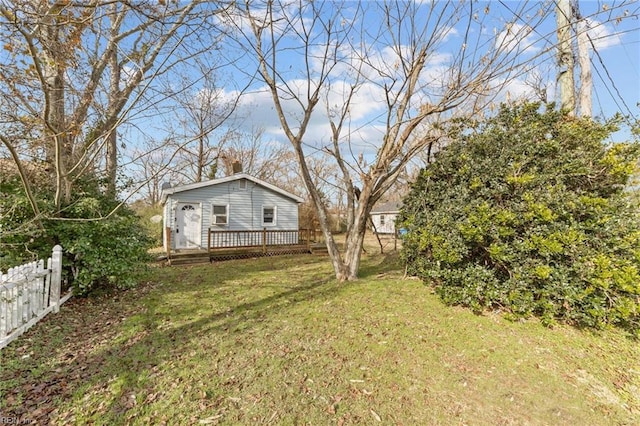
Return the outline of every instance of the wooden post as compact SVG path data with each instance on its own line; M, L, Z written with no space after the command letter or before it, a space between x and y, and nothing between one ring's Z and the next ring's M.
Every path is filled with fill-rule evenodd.
M0 336L3 336L7 334L9 328L7 315L9 311L9 292L5 285L3 285L2 275L2 271L0 271Z
M171 259L170 260L171 251L171 230L170 226L165 228L166 244L166 250L167 260L170 265Z
M307 248L310 252L311 250L311 229L309 228L306 229Z
M46 280L49 275L47 269L45 269L45 264L43 259L40 259L37 263L37 269L36 273L38 278L38 284L35 289L34 296L35 307L36 315L42 310L46 309L43 302L43 297L44 291L46 287Z
M266 228L263 228L262 236L263 254L266 254Z
M398 232L400 232L396 229L395 228L395 224L394 227L394 251L397 251L397 244Z
M19 321L18 323L19 299L19 294L20 294L17 283L12 283L14 284L11 288L9 299L11 300L11 310L10 323L9 330L14 329L18 327ZM15 267L8 270L8 275L9 279L15 278L19 268Z
M18 267L18 273L17 280L20 284L19 290L18 325L22 324L26 322L27 314L26 315L27 308L29 280L29 264L24 264Z
M62 248L59 244L53 247L51 269L51 290L49 302L49 306L54 306L53 312L59 312L60 306L61 281L62 269Z
M43 291L42 303L43 309L48 308L49 304L49 298L52 279L52 273L51 275L52 267L52 259L50 256L47 261L46 270L51 272L45 277L45 281Z

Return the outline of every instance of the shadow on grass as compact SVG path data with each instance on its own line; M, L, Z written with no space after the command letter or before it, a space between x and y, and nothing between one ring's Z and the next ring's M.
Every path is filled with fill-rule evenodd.
M204 287L208 289L239 283L243 285L250 281L252 277L268 272L280 273L283 269L298 268L302 266L312 267L327 264L327 257L307 255L285 255L277 258L269 257L261 257L233 260L216 261L209 264L170 266L172 267L161 267L152 273L152 278L159 275L163 277L162 282L162 294L193 292L198 292ZM333 276L327 268L328 273L324 277L328 283Z
M122 297L119 303L144 305L144 311L123 319L115 336L107 336L106 349L92 350L95 336L68 331L83 340L74 342L76 348L80 348L70 361L62 359L56 365L48 366L46 354L38 354L38 368L44 371L37 378L22 370L21 375L23 381L8 399L0 413L5 416L31 420L47 425L54 420L61 425L77 421L73 414L59 411L60 402L81 398L80 393L98 389L107 396L101 405L99 417L102 424L127 424L126 416L129 409L133 408L130 393L140 388L140 377L149 376L156 367L184 356L183 348L188 347L194 340L216 335L224 337L238 335L299 303L332 297L352 284L336 283L331 273L315 274L308 278L299 272L296 279L294 269L302 264L312 267L327 260L312 258L301 261L294 258L275 261L267 260L253 264L249 261L229 262L212 268L204 266L187 270L156 271L164 282L139 296L136 290ZM209 298L226 296L218 291L231 283L234 289L245 284L237 284L239 272L244 277L278 270L278 277L293 277L290 282L268 284L268 295L259 294L252 301L253 293L248 291L248 300L234 303L233 297L227 297L225 306L211 302L212 312L203 314ZM175 304L167 314L166 300L186 294L196 302L183 305ZM93 419L91 409L96 410L94 405L83 414L89 419ZM124 339L117 333L126 333L129 326L129 338ZM286 273L281 270L283 265L291 267ZM247 286L261 286L260 282L252 284L248 281ZM118 309L115 305L114 312L108 315L118 315ZM178 326L170 325L174 317ZM103 322L106 318L91 318ZM109 388L113 382L118 382L117 386ZM60 316L52 322L63 321ZM232 291L228 296L238 296ZM182 282L170 282L181 278ZM204 292L199 295L190 293Z
M367 278L387 274L391 272L402 271L404 267L400 258L398 252L393 252L389 253L371 255L363 258L358 276L361 278Z

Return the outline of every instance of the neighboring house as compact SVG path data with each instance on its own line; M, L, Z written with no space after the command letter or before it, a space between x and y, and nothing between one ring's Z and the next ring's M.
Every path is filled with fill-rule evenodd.
M388 203L377 204L372 210L370 214L373 225L373 231L379 234L393 234L396 232L395 225L395 221L399 213L402 204L398 202L386 202Z
M163 206L163 221L165 229L169 228L170 243L171 247L167 247L167 232L164 233L164 250L209 248L209 230L232 231L280 230L298 230L298 205L303 199L266 182L244 173L239 173L228 177L174 187L163 187L161 198Z

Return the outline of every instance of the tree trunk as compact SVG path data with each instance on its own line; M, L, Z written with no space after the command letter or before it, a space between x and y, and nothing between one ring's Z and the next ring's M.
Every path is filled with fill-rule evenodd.
M373 195L375 179L371 178L370 175L364 179L362 191L360 194L357 206L354 212L353 224L345 245L345 253L344 257L349 269L349 279L357 279L357 274L359 269L366 230L367 223L369 222L370 212L376 200Z
M204 134L204 130L202 125L200 131L200 135L198 138L198 144L197 159L196 182L202 182L204 174L204 169L206 164L206 160Z
M107 130L106 149L106 172L107 184L106 191L107 195L115 198L116 194L117 165L117 121L113 119L113 124L108 124ZM113 106L117 104L120 93L120 80L121 76L117 50L113 45L108 58L110 71L109 98L109 107ZM117 19L117 3L112 6L112 14L110 15L112 31L117 29L116 21ZM111 35L115 37L117 33ZM108 114L113 118L112 114Z
M357 221L357 226L352 227L352 232L346 236L345 245L345 250L343 260L347 274L346 280L352 281L358 279L358 273L360 265L364 240L364 236L366 231L366 221ZM359 226L361 224L364 226Z
M65 81L63 64L64 60L59 58L52 52L46 52L44 62L47 67L45 75L49 91L49 97L45 115L47 140L49 138L47 159L53 166L55 173L56 188L55 203L59 210L63 203L70 203L71 191L71 180L68 173L70 167L73 163L73 150L71 140L72 136L67 133L65 114ZM55 40L50 42L55 45Z

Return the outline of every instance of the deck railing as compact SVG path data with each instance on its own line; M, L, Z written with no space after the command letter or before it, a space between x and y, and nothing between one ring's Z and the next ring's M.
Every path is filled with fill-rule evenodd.
M315 230L308 229L292 230L267 230L266 228L261 230L217 230L209 229L208 238L208 250L227 248L262 247L265 252L268 246L299 246L303 245L309 247L316 238L316 234Z

